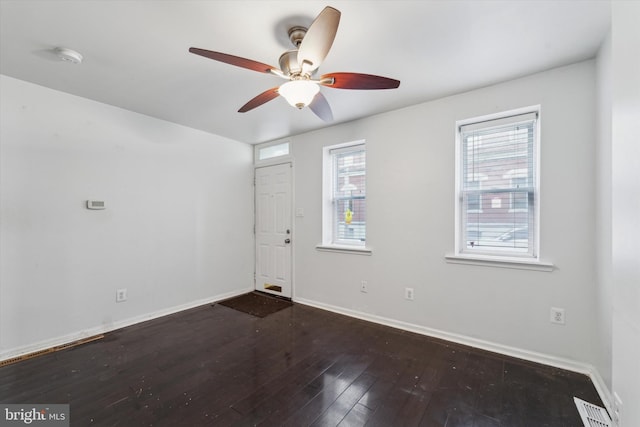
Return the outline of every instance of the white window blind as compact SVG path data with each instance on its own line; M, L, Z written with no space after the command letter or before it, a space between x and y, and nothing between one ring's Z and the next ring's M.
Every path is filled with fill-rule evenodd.
M523 114L509 115L490 120L482 120L459 126L459 199L459 252L491 255L537 257L536 227L537 197L537 111Z
M366 238L366 153L364 144L333 149L329 151L332 164L332 191L333 243L340 244L349 244L364 245Z

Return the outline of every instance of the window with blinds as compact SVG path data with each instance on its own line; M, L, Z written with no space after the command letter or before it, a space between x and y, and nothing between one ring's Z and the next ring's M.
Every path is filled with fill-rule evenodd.
M538 142L538 110L520 114L506 113L500 117L466 122L458 126L458 228L458 253L529 257L537 258L537 222L538 179L537 174Z
M332 186L332 197L333 229L334 243L345 244L364 244L366 239L366 153L364 143L351 146L333 149L329 151L331 157L333 173Z

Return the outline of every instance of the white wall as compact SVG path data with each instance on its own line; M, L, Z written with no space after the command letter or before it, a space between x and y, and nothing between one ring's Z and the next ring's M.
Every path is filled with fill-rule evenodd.
M297 300L370 318L375 317L433 331L440 331L523 353L545 355L547 361L593 364L594 297L596 292L595 243L595 123L596 110L595 61L588 61L463 94L293 137L292 152L295 159L295 207L304 209L305 216L295 218L295 296ZM554 272L530 271L479 266L448 264L444 257L454 251L454 179L455 121L536 104L541 104L541 258L556 265ZM368 245L374 250L371 256L319 252L314 248L321 240L321 147L365 138L367 145ZM566 326L549 323L549 311L552 306L566 309ZM415 301L404 301L404 287L415 288ZM369 293L359 292L360 280L368 280Z
M640 14L640 2L615 1L613 5L612 26L612 76L613 86L612 109L612 264L613 298L613 391L619 395L623 403L621 419L624 427L640 426L640 172L640 75L640 30L637 25Z
M0 76L1 136L0 356L5 357L90 333L112 328L245 290L253 285L253 237L252 146L230 140L6 77ZM89 211L83 206L86 199L105 200L107 210ZM128 288L128 302L114 303L117 288Z
M595 315L597 316L596 333L593 340L594 348L595 365L608 390L611 391L612 349L612 323L613 295L612 272L612 202L611 198L612 156L611 152L612 148L611 131L612 119L611 35L610 32L601 46L597 59L597 94L598 100L597 121L596 172L596 203L595 207L596 219L596 261L597 269L596 308Z

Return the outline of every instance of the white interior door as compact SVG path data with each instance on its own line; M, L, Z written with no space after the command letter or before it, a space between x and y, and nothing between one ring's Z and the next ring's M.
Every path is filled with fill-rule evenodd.
M291 227L292 218L291 163L258 168L255 169L256 236L256 278L255 289L261 291L285 297L291 298L291 258L292 254L291 247L292 236Z

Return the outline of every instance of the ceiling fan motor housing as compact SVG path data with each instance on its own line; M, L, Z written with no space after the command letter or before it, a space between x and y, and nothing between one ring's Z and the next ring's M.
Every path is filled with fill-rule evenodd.
M298 50L289 50L282 54L279 59L279 65L284 74L288 76L299 74L302 70L297 60Z

